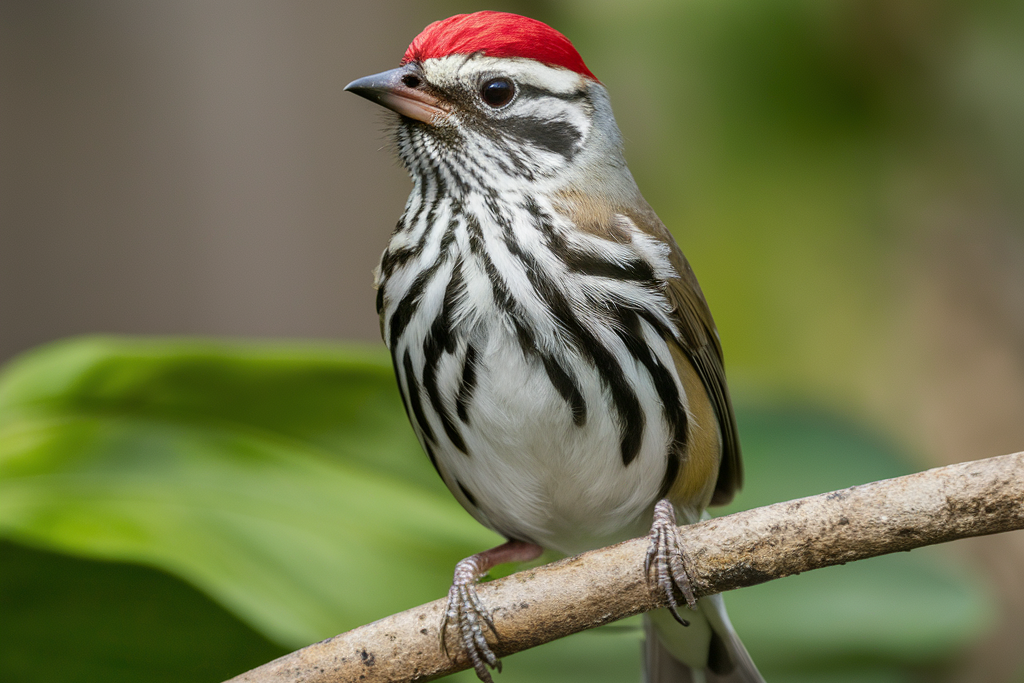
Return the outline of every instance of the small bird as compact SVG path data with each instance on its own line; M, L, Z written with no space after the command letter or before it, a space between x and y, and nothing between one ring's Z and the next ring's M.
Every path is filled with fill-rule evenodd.
M706 672L734 681L763 681L729 621L720 595L693 599L675 524L697 522L708 505L727 503L742 483L740 451L717 331L699 284L674 239L641 194L627 166L608 94L566 37L540 21L504 12L484 11L432 22L411 42L398 68L353 81L345 88L398 114L394 130L398 154L411 176L414 187L376 271L377 309L406 410L420 443L449 490L474 518L509 541L457 563L440 638L451 623L481 681L500 665L485 638L493 624L474 587L497 563L534 560L545 548L572 555L649 533L651 541L645 571L671 605L647 615L646 673L649 681L704 681ZM680 616L674 592L678 586L692 611Z

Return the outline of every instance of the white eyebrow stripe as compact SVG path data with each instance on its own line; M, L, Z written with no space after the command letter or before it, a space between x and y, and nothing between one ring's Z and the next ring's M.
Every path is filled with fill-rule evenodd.
M479 53L468 55L461 54L425 60L422 65L427 80L440 86L453 85L471 80L473 76L482 77L505 75L518 82L534 86L558 95L569 95L583 90L586 86L587 78L566 68L548 66L532 59L516 58L495 58Z

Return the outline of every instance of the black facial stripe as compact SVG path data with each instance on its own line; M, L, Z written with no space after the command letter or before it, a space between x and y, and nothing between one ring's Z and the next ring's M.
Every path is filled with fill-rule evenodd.
M558 154L570 161L577 152L583 135L577 127L566 121L558 119L543 119L535 117L515 117L502 122L501 127L510 135L522 141Z

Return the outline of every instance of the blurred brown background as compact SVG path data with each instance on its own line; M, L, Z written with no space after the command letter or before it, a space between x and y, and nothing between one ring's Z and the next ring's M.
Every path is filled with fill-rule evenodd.
M378 340L370 276L410 185L384 140L382 113L341 89L349 80L396 65L410 39L428 22L459 11L506 8L549 21L568 34L611 91L634 174L653 205L675 231L704 285L721 329L732 381L741 400L807 402L843 412L900 442L926 466L1018 451L1024 443L1024 3L897 1L721 3L611 2L345 2L47 0L0 3L0 360L52 339L88 332ZM987 655L1019 649L1024 625L1024 542L1018 534L994 544L981 540L956 546L981 558L1005 599L1005 629L977 657L990 680L1007 680L1019 660Z
M383 146L379 113L341 90L350 79L392 65L431 13L411 2L137 2L103 0L94 2L6 2L0 10L0 359L56 337L93 332L352 338L370 340L378 336L372 301L371 272L409 189L404 173Z

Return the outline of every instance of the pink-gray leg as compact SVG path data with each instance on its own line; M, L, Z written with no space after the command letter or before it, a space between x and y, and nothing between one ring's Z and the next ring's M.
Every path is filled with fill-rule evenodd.
M440 631L441 646L447 656L445 636L447 626L450 622L457 628L460 641L479 678L486 683L494 683L487 667L501 671L501 663L487 644L484 632L483 623L497 636L491 616L478 597L475 586L479 579L487 574L492 567L509 562L526 562L537 558L544 551L539 545L514 540L462 560L456 566Z

